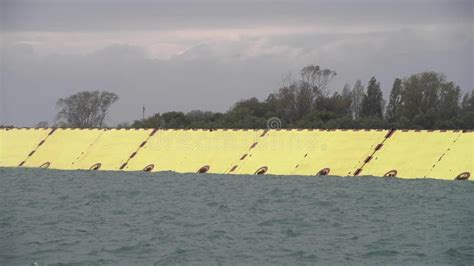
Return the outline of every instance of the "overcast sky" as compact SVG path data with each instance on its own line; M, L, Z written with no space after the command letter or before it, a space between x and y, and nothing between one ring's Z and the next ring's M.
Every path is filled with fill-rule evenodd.
M365 85L372 75L381 81L386 99L395 78L427 70L444 73L465 91L473 90L473 20L473 0L340 0L290 0L286 1L250 0L172 0L168 1L116 0L0 0L1 50L0 78L1 92L0 124L20 126L32 126L43 120L53 122L56 100L82 90L105 90L117 93L121 98L115 105L107 122L111 125L140 118L143 103L149 116L157 112L196 110L225 111L238 100L255 96L262 100L279 87L283 76L289 72L296 73L307 64L317 64L334 70L339 74L330 86L332 91L340 91L345 83L353 84L359 78Z

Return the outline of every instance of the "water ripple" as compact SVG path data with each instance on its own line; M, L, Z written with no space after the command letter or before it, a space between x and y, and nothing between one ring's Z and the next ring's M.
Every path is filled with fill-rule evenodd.
M96 265L247 264L386 264L406 265L422 264L443 265L450 264L473 265L474 261L474 182L450 182L435 180L407 180L366 177L346 178L337 177L267 176L197 175L171 173L62 171L26 169L0 169L0 265Z

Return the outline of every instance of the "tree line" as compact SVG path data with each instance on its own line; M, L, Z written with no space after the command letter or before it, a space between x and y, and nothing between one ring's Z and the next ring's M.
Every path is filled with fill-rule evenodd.
M289 75L285 77L280 88L271 94L263 101L254 98L238 101L226 112L214 112L197 110L189 112L172 112L158 113L143 119L121 123L116 127L145 128L170 128L183 129L200 128L207 129L230 128L240 128L257 129L266 128L269 120L278 120L277 127L285 128L360 129L385 129L389 128L412 129L474 129L474 94L472 90L463 94L460 88L453 82L448 80L444 74L431 71L414 74L394 80L388 100L384 99L380 82L373 76L366 86L358 79L352 86L347 84L339 91L330 93L328 86L337 74L332 70L315 65L309 65L302 69L296 78ZM80 128L107 127L105 122L110 108L120 97L116 94L104 91L83 91L57 101L58 112L55 121L54 127L76 127ZM36 126L43 127L48 126L47 122L41 122Z
M384 100L380 82L373 76L366 87L358 79L353 86L346 84L340 92L329 93L328 86L336 75L335 71L315 65L310 65L302 69L298 78L286 77L281 87L262 101L255 98L238 101L225 113L202 111L157 113L150 117L140 120L135 120L131 125L125 124L121 125L136 128L243 128L257 129L267 127L267 121L275 117L281 120L281 128L313 128L332 129L337 128L374 129L398 128L405 129L474 129L474 92L470 92L463 94L460 88L451 81L447 81L445 74L429 71L410 75L404 78L395 78L388 100Z

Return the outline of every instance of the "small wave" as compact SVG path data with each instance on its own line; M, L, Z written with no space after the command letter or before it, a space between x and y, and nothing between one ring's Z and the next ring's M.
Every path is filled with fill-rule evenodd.
M377 250L375 251L370 251L364 254L364 257L368 258L373 257L380 257L378 256L386 257L390 257L399 255L399 252L394 250Z

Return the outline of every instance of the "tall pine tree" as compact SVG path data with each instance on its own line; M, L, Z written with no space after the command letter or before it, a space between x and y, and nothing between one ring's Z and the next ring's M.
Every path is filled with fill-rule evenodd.
M386 117L387 115L387 121L392 122L397 121L400 117L400 111L402 103L402 80L398 78L396 78L393 84L393 86L390 94L389 103L388 102Z
M373 76L368 85L367 89L367 93L362 102L362 106L361 115L363 117L377 117L381 119L383 118L383 112L382 108L383 96L380 86L380 84Z
M355 119L359 119L361 115L362 104L363 100L365 97L364 86L363 86L361 81L357 80L353 87L351 95L352 97L352 103L351 107L354 120Z

